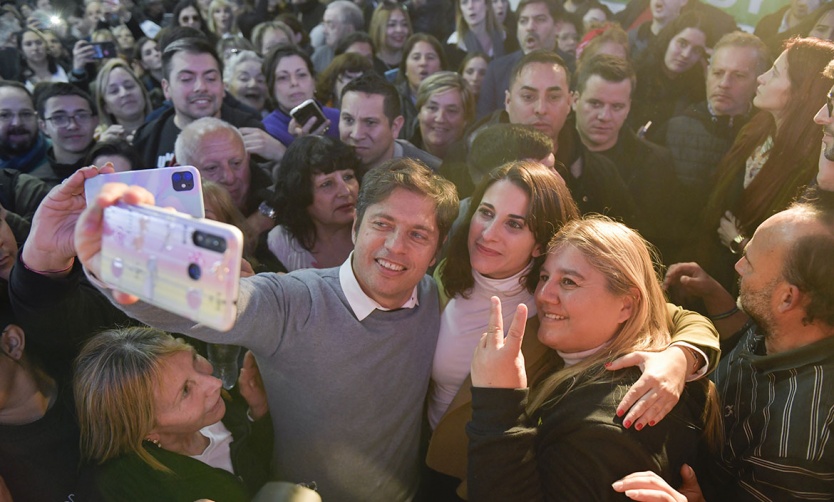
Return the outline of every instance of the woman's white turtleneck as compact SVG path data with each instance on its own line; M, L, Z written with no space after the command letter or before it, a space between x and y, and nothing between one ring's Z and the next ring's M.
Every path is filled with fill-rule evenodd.
M467 299L459 295L451 299L442 312L439 335L433 363L432 377L433 383L429 396L428 419L433 430L447 410L449 405L470 372L471 361L476 345L487 328L490 311L490 297L495 296L500 297L505 331L508 330L518 304L525 303L528 308L528 318L537 315L533 296L520 281L532 266L532 261L527 267L515 275L505 279L490 279L473 270L474 286Z

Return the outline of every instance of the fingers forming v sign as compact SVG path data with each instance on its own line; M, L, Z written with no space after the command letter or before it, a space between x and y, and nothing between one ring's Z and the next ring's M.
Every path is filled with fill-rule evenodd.
M471 365L472 384L476 387L517 389L528 387L523 355L521 349L528 311L526 305L519 304L506 338L504 336L502 312L500 300L496 297L492 297L488 330L482 337L475 351Z

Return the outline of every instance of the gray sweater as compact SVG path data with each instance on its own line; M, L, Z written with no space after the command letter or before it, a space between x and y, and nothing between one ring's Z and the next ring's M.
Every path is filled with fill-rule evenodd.
M436 285L428 275L418 285L419 307L389 311L376 310L361 322L356 319L341 288L338 268L322 270L302 269L287 275L263 274L241 280L237 322L229 333L215 331L141 302L132 306L116 305L129 315L158 328L204 340L241 345L254 352L266 387L275 434L273 475L294 482L316 482L324 501L409 501L417 491L420 463L418 450L423 402L426 395L439 326L439 309Z

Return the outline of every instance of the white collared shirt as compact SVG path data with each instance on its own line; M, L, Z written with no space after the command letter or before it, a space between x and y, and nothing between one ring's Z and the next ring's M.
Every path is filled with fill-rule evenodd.
M359 321L363 320L367 317L376 309L383 311L395 310L383 307L364 292L359 284L352 267L353 252L352 251L346 261L340 266L339 275L340 284L344 294L353 312ZM400 308L413 308L419 305L417 293L417 287L416 285L410 297Z

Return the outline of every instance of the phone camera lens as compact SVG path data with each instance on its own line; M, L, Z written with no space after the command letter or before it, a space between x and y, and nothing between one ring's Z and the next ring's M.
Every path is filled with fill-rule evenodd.
M200 279L201 275L201 269L199 265L197 264L193 263L188 266L188 274L191 279L195 280L195 281Z

